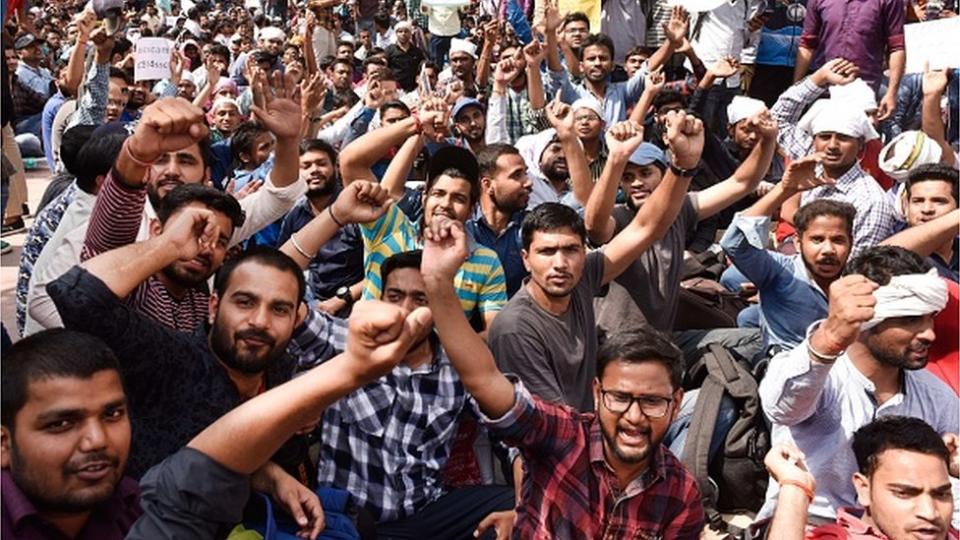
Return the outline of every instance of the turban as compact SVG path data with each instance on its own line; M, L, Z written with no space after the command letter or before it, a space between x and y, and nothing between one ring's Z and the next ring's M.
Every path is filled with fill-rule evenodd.
M899 182L906 180L910 170L915 167L923 164L938 163L942 155L942 150L940 146L921 131L906 131L894 138L879 152L879 167L887 174Z
M751 117L765 110L766 106L764 102L756 99L744 96L735 96L731 102L727 107L728 124L733 125L740 121Z
M452 38L450 48L448 55L452 55L458 52L463 52L471 56L475 59L477 58L476 49L477 51L477 46L468 40L457 38Z
M863 139L869 141L878 138L879 136L863 110L851 106L850 104L833 99L817 100L799 121L797 127L812 136L825 132L832 132Z
M286 41L287 37L285 33L281 29L274 27L266 27L259 30L259 38L267 41L272 40L279 40Z
M877 110L878 106L874 91L866 82L858 78L845 85L835 85L830 87L830 98L843 103L852 108L865 111Z
M862 330L868 330L890 318L920 316L938 312L945 308L948 298L948 292L946 282L939 277L935 268L924 274L912 274L893 276L888 284L881 286L873 293L877 302L873 318L862 325Z

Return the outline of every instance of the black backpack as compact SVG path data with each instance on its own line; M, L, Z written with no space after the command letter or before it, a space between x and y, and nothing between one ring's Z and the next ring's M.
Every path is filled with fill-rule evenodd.
M684 389L700 388L694 412L695 421L691 424L686 440L682 461L695 477L701 491L707 521L711 528L728 533L735 538L745 538L745 531L724 522L719 512L758 511L764 501L769 476L762 461L771 447L769 431L761 407L757 381L747 364L720 345L712 344L701 351L700 357L685 373ZM708 454L721 400L725 393L735 402L738 414L728 434L721 450L712 463L708 463Z

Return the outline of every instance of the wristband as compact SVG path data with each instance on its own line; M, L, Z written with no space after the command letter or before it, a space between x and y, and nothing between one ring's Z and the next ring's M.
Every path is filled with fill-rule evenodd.
M669 167L672 173L677 176L689 178L695 176L699 172L700 168L700 164L688 169L681 168L674 164L670 162Z
M127 155L129 159L139 166L146 168L151 168L155 160L149 162L141 160L134 156L130 148L130 142L131 138L128 138L123 144L123 149Z
M333 212L332 208L332 204L328 206L327 205L327 210L330 216L330 217L338 227L342 228L344 227L344 223L343 223L337 218Z
M814 500L814 491L807 485L805 483L795 479L784 479L779 481L779 484L781 487L785 485L792 485L797 487L801 489L811 502Z

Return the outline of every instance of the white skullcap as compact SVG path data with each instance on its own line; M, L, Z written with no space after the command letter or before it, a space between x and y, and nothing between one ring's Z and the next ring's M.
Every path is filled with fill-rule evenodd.
M215 100L211 107L210 112L212 113L217 111L221 107L227 105L233 105L239 112L240 108L238 103L235 99L226 97L220 97Z
M875 92L866 82L858 78L845 85L835 85L830 87L830 98L844 103L850 107L854 107L860 110L867 111L872 111L878 109Z
M939 312L946 306L948 298L948 290L945 281L939 277L936 269L932 269L925 274L913 274L893 276L888 284L879 287L873 294L876 300L875 312L873 318L862 325L862 330L868 330L891 318L921 316Z
M477 57L476 50L477 46L470 41L458 38L452 38L450 48L448 55L451 55L458 52L463 52L471 56L476 59Z
M274 40L278 39L286 41L286 35L281 29L274 27L265 27L259 30L259 38L266 40Z
M863 110L833 99L823 99L815 102L797 124L798 128L812 136L825 132L832 132L863 139L869 141L878 138L878 134Z
M412 23L408 20L398 21L394 26L394 30L399 30L403 28L411 29L412 31Z
M751 117L767 109L766 105L763 101L748 97L739 95L734 97L730 104L727 107L728 124L733 125L740 121Z
M196 82L195 79L193 75L190 71L186 70L185 69L181 75L181 81L186 81L194 84L195 86Z
M594 97L590 96L582 97L572 103L570 113L574 115L578 109L588 109L596 113L602 121L604 119L603 108L601 103Z
M898 181L905 181L910 170L915 167L923 164L938 163L942 155L942 150L940 146L921 131L906 131L897 136L884 146L879 155L879 167L888 175Z

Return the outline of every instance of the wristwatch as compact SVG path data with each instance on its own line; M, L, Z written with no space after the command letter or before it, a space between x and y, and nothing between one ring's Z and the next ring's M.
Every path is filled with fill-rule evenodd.
M700 168L700 164L698 164L692 168L688 169L681 168L670 162L669 167L673 174L680 177L693 177L699 172Z
M344 301L349 308L354 303L354 299L349 287L345 286L340 286L336 291L335 296L340 299Z

